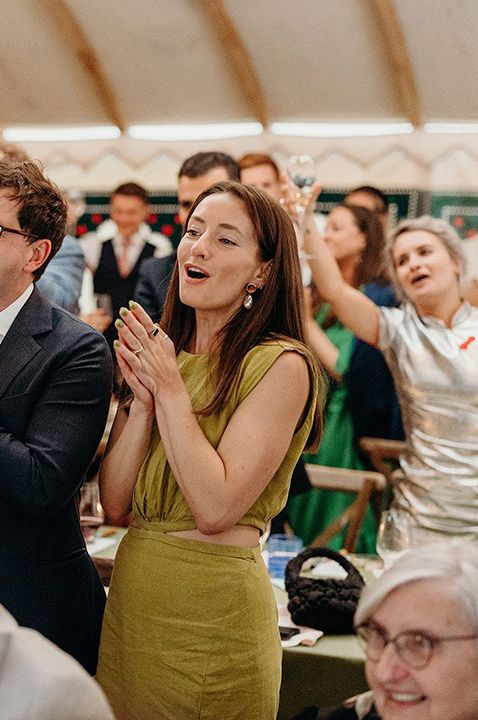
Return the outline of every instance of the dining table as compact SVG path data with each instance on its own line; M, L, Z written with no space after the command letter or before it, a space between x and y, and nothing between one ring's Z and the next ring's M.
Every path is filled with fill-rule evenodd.
M282 664L282 679L279 710L277 720L288 720L307 706L314 705L322 709L339 704L347 698L367 690L364 669L364 654L362 649L354 635L324 635L311 647L301 645L284 648ZM100 527L87 545L88 549L106 587L108 587L114 563L115 554L121 540L127 529L105 525ZM287 603L287 593L280 587L280 583L272 581L278 607Z

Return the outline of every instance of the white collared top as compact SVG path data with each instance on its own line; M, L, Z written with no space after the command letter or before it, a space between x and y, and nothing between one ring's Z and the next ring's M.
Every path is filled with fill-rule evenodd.
M3 310L0 313L0 345L21 309L27 301L33 291L34 287L32 282L19 297Z
M121 254L123 246L123 237L118 232L117 225L111 220L106 220L95 232L91 232L83 236L79 241L84 254L87 266L94 273L98 266L101 255L102 243L111 240L116 257ZM161 233L153 232L147 223L141 223L137 232L132 235L128 248L128 259L131 266L135 265L146 243L152 244L155 248L154 257L164 257L172 252L171 242Z

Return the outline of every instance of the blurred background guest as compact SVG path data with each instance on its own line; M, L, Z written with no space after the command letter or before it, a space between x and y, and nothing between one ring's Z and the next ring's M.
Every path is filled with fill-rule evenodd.
M357 440L364 436L401 440L404 438L401 414L392 376L381 353L373 347L356 337L354 343L348 372L349 406L353 421L355 435ZM375 186L361 186L348 192L343 203L348 206L357 206L366 208L378 216L384 232L384 242L388 227L388 201L386 195ZM392 307L399 304L393 284L382 280L371 279L363 285L363 293L377 305ZM361 454L361 460L365 465L369 465L369 459Z
M278 165L270 155L259 153L248 153L239 158L240 174L241 183L251 186L256 187L262 190L275 200L279 201L281 197L280 172Z
M364 185L355 188L347 192L343 201L345 205L364 207L373 212L379 217L385 236L388 230L388 200L386 195L379 189L374 186Z
M82 194L75 191L63 193L67 204L67 232L60 248L47 267L43 275L37 283L37 287L53 302L76 315L79 315L79 301L82 288L83 276L86 265L83 252L75 235L76 225L79 218L84 211L85 206Z
M88 268L93 276L93 288L95 294L109 300L110 307L99 308L110 317L104 333L110 347L116 334L112 324L113 318L117 316L120 308L133 298L141 264L145 259L153 256L160 257L170 254L172 249L170 241L160 233L153 232L147 222L149 211L149 198L145 189L136 183L130 182L118 186L111 195L111 204L110 219L101 224L96 231L84 235L80 240Z
M330 377L330 384L324 417L324 434L317 454L303 456L306 462L358 470L363 467L357 444L353 419L350 409L351 390L348 379L355 338L352 332L345 327L336 316L329 305L323 302L308 289L306 293L308 341L322 362ZM383 260L383 231L377 215L362 207L339 205L332 210L328 217L324 240L338 263L342 277L350 285L363 290L363 286L372 281L385 288L388 282ZM314 489L289 501L288 510L291 524L295 532L307 544L350 504L353 500L349 493ZM358 546L360 552L374 552L376 528L370 509L363 524ZM342 547L344 536L343 532L331 541L331 546L337 549ZM369 388L376 386L384 389L378 375L366 381ZM368 370L365 366L363 379L367 378ZM379 397L379 401L386 404L384 398ZM389 371L384 367L388 381Z

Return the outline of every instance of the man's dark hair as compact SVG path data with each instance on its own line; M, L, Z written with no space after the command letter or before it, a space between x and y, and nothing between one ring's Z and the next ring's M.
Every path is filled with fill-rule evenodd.
M138 184L133 182L129 182L121 185L114 189L112 193L111 198L117 195L122 195L139 198L144 204L149 205L149 197L147 192L145 188Z
M347 193L344 200L345 204L347 204L347 200L350 195L360 192L367 194L375 201L375 212L382 214L387 213L389 202L385 194L379 189L373 186L364 185L354 188Z
M238 163L230 155L219 152L201 152L187 158L181 166L178 174L178 178L184 176L192 178L199 177L204 175L216 167L223 167L226 171L230 180L240 181L240 168Z
M18 204L18 220L21 230L27 233L31 233L31 237L25 237L26 242L33 243L37 239L48 239L51 243L51 251L45 262L33 273L35 281L40 278L48 263L60 248L66 232L67 206L58 187L44 176L40 163L31 161L17 162L2 160L0 164L0 189L8 189L8 198Z

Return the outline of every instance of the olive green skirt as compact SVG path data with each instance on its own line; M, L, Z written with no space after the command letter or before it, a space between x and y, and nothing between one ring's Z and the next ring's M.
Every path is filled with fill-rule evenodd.
M110 702L118 720L275 720L278 708L281 668L281 651L275 602L269 579L258 548L249 549L211 544L177 537L158 531L152 523L143 527L131 527L122 542L117 554L104 620L97 677Z

